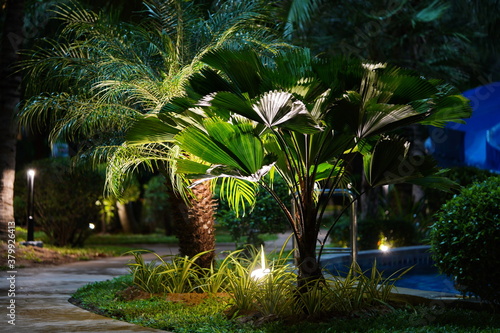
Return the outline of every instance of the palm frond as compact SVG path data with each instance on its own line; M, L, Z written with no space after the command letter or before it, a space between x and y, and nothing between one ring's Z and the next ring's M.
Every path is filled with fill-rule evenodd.
M229 208L233 210L237 217L251 210L254 206L256 202L256 193L258 189L258 184L255 182L250 182L240 179L229 177L219 178L219 182L213 182L214 187L218 185L219 187L219 196L221 200L225 200L228 204Z
M145 167L153 171L160 169L163 171L170 161L164 152L165 147L156 145L149 145L135 146L121 145L112 147L100 147L94 150L94 155L98 158L100 154L104 153L108 156L106 172L106 191L110 194L118 198L122 195L127 178L132 174L137 171L139 167Z

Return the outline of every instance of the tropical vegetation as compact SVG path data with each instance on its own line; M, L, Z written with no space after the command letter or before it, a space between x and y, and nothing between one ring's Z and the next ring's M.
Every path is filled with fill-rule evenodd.
M167 210L164 206L154 212L151 201L169 199L169 210L174 211L181 256L146 263L137 252L130 276L82 288L75 296L83 304L95 308L95 290L108 301L101 308L102 313L165 329L222 331L261 330L244 327L225 317L235 318L244 313L259 313L267 331L282 331L282 322L265 324L267 320L337 315L335 321L313 326L312 330L341 330L346 316L386 309L392 280L383 282L380 272L372 269L367 276L354 265L345 279L323 275L315 245L324 245L328 238L318 240L318 231L328 225L325 216L334 188L353 192L355 201L365 198L370 202L381 186L405 183L443 190L458 189L418 147L421 135L414 125L442 126L449 121L460 122L471 114L469 104L455 88L436 78L444 78L462 86L490 80L498 65L495 43L488 43L488 36L497 36L496 2L403 1L399 3L351 1L332 3L310 0L280 1L215 1L145 0L143 10L133 20L123 21L119 12L92 11L74 1L60 3L54 12L61 23L58 35L39 44L20 66L26 71L25 101L20 112L20 128L48 130L51 143L66 141L77 154L76 162L83 165L107 164L107 194L124 198L133 172L161 173L165 183L151 183L147 208L154 221ZM257 188L276 201L297 242L297 268L281 257L271 262L260 252L251 259L244 257L249 251L232 253L222 262L214 263L214 221L216 202L213 196L215 187L237 217L248 217L250 207L257 216L256 195ZM23 1L2 0L6 10L0 55L2 140L0 192L2 204L0 228L13 220L12 202L13 162L15 138L11 117L19 98L19 73L11 72L22 37L20 19ZM210 300L193 310L171 302L153 300L122 302L117 284L151 293L227 293L228 298ZM362 331L409 330L408 322L427 330L428 309L396 310L382 320L367 322ZM115 198L103 197L99 199L104 227L112 217ZM448 318L437 320L434 312L431 318L443 326L435 330L460 330L472 323L446 327ZM62 243L53 233L61 223L54 219L46 219L47 234ZM362 213L377 225L389 224L364 207ZM83 237L66 231L56 233L72 236L69 242L80 246L86 229L81 228ZM477 321L477 327L493 327L498 324L494 316ZM283 179L293 204L277 189L276 178ZM307 44L312 50L289 46L283 40ZM455 272L458 281L469 288L468 278ZM85 226L88 220L75 217L76 225ZM306 331L310 322L290 329ZM368 232L380 233L376 226L362 236L368 243ZM337 52L355 54L355 58L338 56ZM165 187L169 195L158 195ZM464 15L472 19L464 25ZM471 240L471 246L484 248ZM280 17L282 7L288 14Z
M128 134L129 142L140 141L143 136L155 134L159 140L170 141L173 133L180 148L199 158L203 163L181 158L177 159L177 171L198 180L193 187L205 180L234 178L261 186L273 196L283 211L294 234L298 251L299 284L307 285L308 281L318 279L321 274L316 248L318 234L327 203L333 192L329 189L356 187L349 175L354 173L356 162L363 165L363 175L371 187L406 182L438 188L445 190L453 186L440 172L430 157L409 153L409 143L394 132L401 127L417 123L441 126L448 121L458 121L470 115L468 101L454 88L438 80L428 80L413 72L385 64L375 64L351 58L330 58L314 57L307 48L284 51L272 58L259 56L255 51L246 48L239 50L220 49L206 53L202 60L210 66L190 78L189 97L175 99L155 117L142 117ZM163 121L162 113L201 112L209 115L201 123L181 130ZM291 194L295 211L291 211L276 194L264 176L275 169L284 180Z
M137 118L143 115L156 117L172 97L183 95L183 82L204 65L198 59L208 51L223 46L237 48L246 45L269 52L283 45L272 32L269 9L262 1L227 1L220 3L206 16L194 2L149 0L144 2L146 17L138 24L121 22L112 14L92 12L75 3L58 5L56 12L63 25L57 39L48 40L28 55L23 65L27 80L27 94L34 96L26 100L20 113L20 125L25 128L50 127L50 142L66 141L76 150L79 162L106 163L109 188L113 195L121 196L128 175L139 167L166 174L171 167L169 155L176 152L167 142L160 142L153 137L131 146L123 144L125 134ZM181 254L195 255L200 252L206 252L202 259L207 267L213 259L213 252L206 251L214 248L214 209L216 205L209 186L200 186L190 191L184 191L185 186L182 179L167 176L170 200L179 240ZM182 119L171 113L168 117L177 118L177 126L196 121L196 113ZM185 201L180 199L179 193L184 195Z

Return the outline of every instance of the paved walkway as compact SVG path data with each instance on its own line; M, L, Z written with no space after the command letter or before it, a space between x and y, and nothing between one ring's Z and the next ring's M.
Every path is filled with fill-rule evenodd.
M132 257L120 257L106 258L93 261L77 262L53 267L33 268L21 268L15 273L2 272L2 278L0 282L0 297L2 320L0 327L0 332L55 332L162 332L107 318L84 310L67 302L71 295L80 287L91 282L108 280L127 272L126 264ZM9 297L10 281L6 278L15 274L15 297ZM15 309L6 308L15 300ZM11 314L15 315L15 322L10 321L14 318Z

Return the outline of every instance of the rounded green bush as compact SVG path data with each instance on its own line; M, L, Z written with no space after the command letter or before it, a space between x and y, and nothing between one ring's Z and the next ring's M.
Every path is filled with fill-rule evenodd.
M436 215L436 221L432 227L430 237L433 255L437 267L444 273L454 277L466 293L473 293L485 300L500 304L500 177L492 177L484 182L475 184L466 189L442 206L441 210Z

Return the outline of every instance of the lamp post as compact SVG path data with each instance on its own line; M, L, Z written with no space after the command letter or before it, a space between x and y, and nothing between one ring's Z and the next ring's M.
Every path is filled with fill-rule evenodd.
M34 184L35 170L31 169L27 171L28 190L28 194L27 217L27 242L34 242Z

